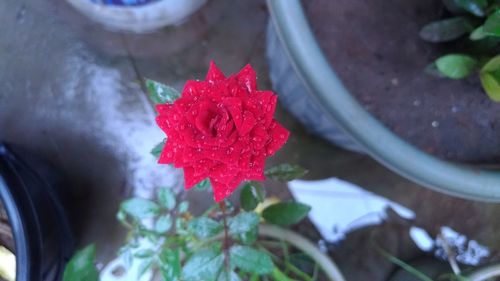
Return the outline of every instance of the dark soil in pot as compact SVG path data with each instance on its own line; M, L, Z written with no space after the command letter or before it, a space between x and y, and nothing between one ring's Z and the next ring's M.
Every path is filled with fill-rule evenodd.
M498 163L500 159L500 105L490 101L482 89L477 75L464 80L451 80L430 76L424 72L425 67L440 56L450 52L469 51L472 47L467 40L441 45L432 45L420 39L418 34L422 26L430 22L447 16L440 0L375 1L363 0L359 1L337 0L311 0L302 2L315 34L325 54L346 87L366 109L402 138L425 151L445 159L462 162L477 163Z

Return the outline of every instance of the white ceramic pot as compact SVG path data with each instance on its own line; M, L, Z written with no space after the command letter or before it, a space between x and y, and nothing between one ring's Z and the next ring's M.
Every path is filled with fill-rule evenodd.
M113 30L126 31L141 33L150 32L165 26L179 24L201 7L207 0L160 0L147 4L136 6L124 6L100 4L94 3L89 0L66 0L75 8L90 18Z

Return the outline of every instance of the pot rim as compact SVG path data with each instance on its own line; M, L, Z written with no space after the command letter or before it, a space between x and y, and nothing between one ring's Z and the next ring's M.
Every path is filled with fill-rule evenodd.
M277 240L281 240L289 243L307 255L315 261L331 281L344 281L346 280L334 261L328 255L324 253L315 245L304 236L296 231L275 225L265 223L258 226L258 236L270 237ZM215 241L216 240L223 239L223 234L215 235L211 240Z
M142 33L148 33L166 26L179 24L185 19L197 11L205 4L207 0L161 0L141 5L133 6L128 6L110 5L95 3L88 0L65 0L72 6L89 17L103 25L115 30Z
M346 89L324 55L319 46L310 27L303 9L300 0L266 0L274 26L295 70L310 92L324 107L330 118L359 144L364 148L367 153L391 170L409 179L433 190L443 193L467 199L489 202L500 202L500 172L491 171L439 159L416 148L393 133L364 109Z
M85 7L89 9L95 9L95 11L104 13L110 11L114 13L125 13L129 14L132 12L136 12L151 11L159 9L171 9L180 3L185 2L189 4L200 2L200 0L190 0L189 2L185 0L178 0L174 1L170 0L159 0L148 3L137 5L119 5L96 3L92 2L88 0L66 0L69 2L80 7Z
M28 273L31 265L30 252L28 245L28 239L21 213L12 194L8 188L4 178L0 174L0 201L2 202L8 217L14 239L16 263L16 280L28 280Z
M259 236L264 236L271 237L275 239L280 239L289 243L306 254L314 260L328 277L332 281L345 281L345 278L333 260L323 252L315 245L302 235L292 230L269 224L261 224L259 227Z

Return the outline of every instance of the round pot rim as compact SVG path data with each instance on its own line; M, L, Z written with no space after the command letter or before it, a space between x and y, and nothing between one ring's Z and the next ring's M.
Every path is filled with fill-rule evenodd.
M27 275L31 265L30 255L29 251L27 234L25 230L25 225L15 199L9 190L2 176L0 174L0 201L2 202L7 214L14 239L16 263L16 280L28 280Z
M269 8L274 26L295 70L313 96L321 103L331 119L338 125L360 145L374 158L393 171L424 186L439 192L467 199L494 202L500 202L500 172L491 171L443 160L426 153L411 145L392 132L363 108L343 85L321 50L311 29L301 4L300 0L266 0Z
M101 13L123 13L123 16L129 16L131 12L141 13L147 11L152 11L160 9L169 9L179 3L186 0L179 0L175 2L168 0L160 0L149 3L142 4L138 5L118 5L95 3L91 2L88 0L66 0L76 6L94 10Z
M315 261L331 281L345 281L345 278L336 264L328 255L324 253L314 244L301 234L293 230L270 224L265 223L258 226L258 237L262 236L269 237L287 242L303 252ZM221 233L211 238L211 241L223 239L223 234Z
M500 172L491 171L439 159L414 147L389 130L362 107L343 85L321 50L311 29L301 4L299 0L267 0L273 23L279 37L297 73L311 93L323 106L329 117L366 150L367 153L393 171L424 186L440 192L468 199L495 202L500 202Z
M118 31L126 31L140 33L148 33L166 26L179 24L185 19L203 6L207 0L161 0L141 5L131 6L123 6L94 3L88 0L65 0L72 6L89 17L103 25Z

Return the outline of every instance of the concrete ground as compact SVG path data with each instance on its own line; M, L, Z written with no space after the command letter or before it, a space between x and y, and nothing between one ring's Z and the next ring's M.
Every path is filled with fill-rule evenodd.
M168 28L144 36L110 32L76 12L64 0L7 0L0 3L0 139L28 148L46 158L63 173L76 201L71 213L79 246L97 240L101 261L112 257L124 236L114 217L120 201L132 193L149 197L158 185L180 186L179 172L156 164L148 151L164 137L154 124L154 112L138 81L143 77L154 79L181 89L185 80L204 77L209 61L214 59L223 71L230 74L250 62L258 72L260 89L271 89L265 56L265 31L268 15L264 0L213 0L181 26ZM500 244L497 235L500 229L498 218L500 211L499 205L461 200L431 191L398 176L368 157L339 149L309 134L286 112L279 108L277 118L293 132L288 145L269 163L291 162L300 164L310 170L307 179L337 177L354 183L411 209L416 213L416 220L409 222L394 216L380 226L355 230L344 240L329 247L331 255L349 280L386 280L395 268L376 252L370 242L373 236L386 249L402 259L411 260L424 256L408 238L409 225L418 225L435 236L441 226L446 225L489 247L495 261ZM270 193L285 198L291 197L285 185L267 182ZM189 199L200 208L207 205L206 197L190 192ZM299 229L315 239L316 232L304 226Z

